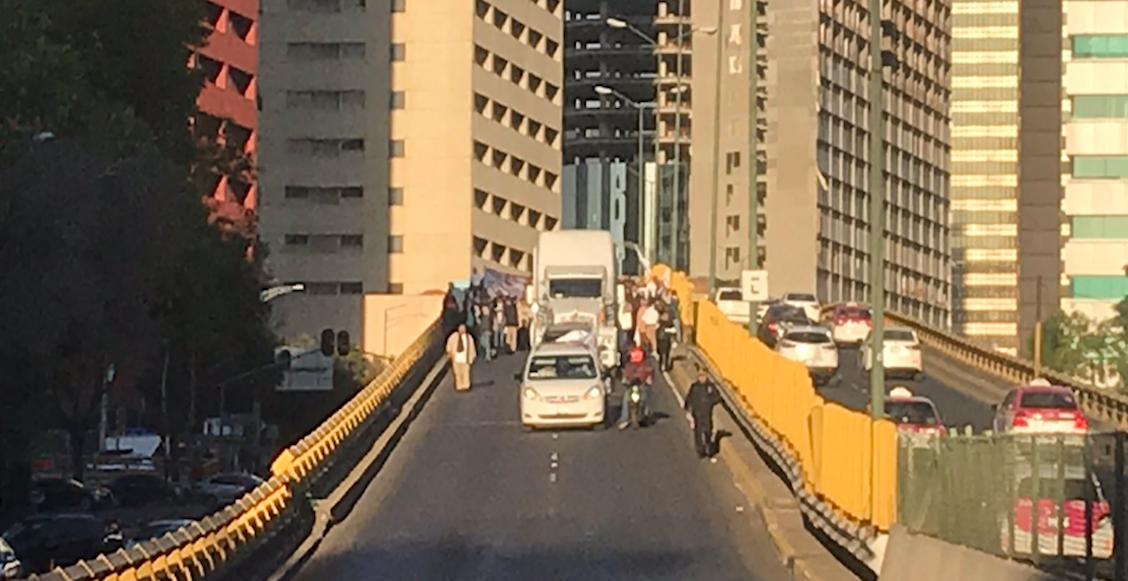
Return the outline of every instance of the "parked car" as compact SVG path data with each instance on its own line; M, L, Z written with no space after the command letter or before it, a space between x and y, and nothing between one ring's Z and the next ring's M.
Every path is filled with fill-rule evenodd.
M900 376L907 376L919 381L923 378L923 370L921 346L915 331L907 327L892 326L884 329L883 338L883 357L885 374L889 377ZM859 356L861 363L860 367L868 374L873 369L873 334L871 330L863 343Z
M88 487L72 479L53 477L37 477L32 480L30 499L31 503L35 508L36 512L56 512L69 511L90 512L98 508L103 508L114 504L113 494L109 489L98 487Z
M15 525L3 534L3 538L18 558L24 575L45 573L55 567L66 567L80 560L92 558L102 553L115 551L123 546L121 537L112 524L108 524L90 514L72 513L61 513L46 515L34 515Z
M871 313L868 308L857 303L849 303L835 306L831 319L834 341L841 346L851 345L860 346L872 329Z
M943 435L947 433L947 429L943 425L941 416L935 404L928 398L915 395L908 389L904 387L895 387L890 392L885 401L885 415L897 425L898 431L905 433L927 435Z
M815 324L806 316L805 311L792 305L780 303L769 308L765 315L762 323L758 329L758 337L768 346L774 348L779 338L783 336L790 327L797 326L809 326Z
M192 526L196 521L189 519L168 519L152 521L148 523L135 535L126 543L126 548L128 549L137 544L145 542L155 538L163 537L167 534Z
M265 481L254 474L240 473L220 473L209 477L198 483L196 487L196 494L210 504L217 506L223 506L233 503L246 494L250 492Z
M818 322L821 317L821 304L815 295L808 293L803 293L787 292L781 298L781 302L787 304L801 308L811 321Z
M1051 385L1044 381L1039 384L1016 387L1007 394L1001 403L993 407L995 411L993 427L997 433L1011 433L1086 434L1089 429L1089 424L1070 388Z
M830 331L822 326L791 326L777 344L777 352L785 358L803 363L808 369L816 385L821 385L833 382L838 379L839 356L837 347L833 341Z
M132 474L119 477L107 485L120 506L127 507L143 506L150 504L175 502L179 500L181 495L180 489L156 474Z

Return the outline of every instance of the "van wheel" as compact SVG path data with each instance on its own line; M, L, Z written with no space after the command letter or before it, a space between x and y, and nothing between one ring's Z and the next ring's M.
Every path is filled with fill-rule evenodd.
M531 433L535 431L535 429L533 426L526 424L522 424L521 428L524 433Z

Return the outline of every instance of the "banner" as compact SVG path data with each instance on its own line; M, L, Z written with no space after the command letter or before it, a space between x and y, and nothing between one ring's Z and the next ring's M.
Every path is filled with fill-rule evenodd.
M502 297L524 300L526 286L531 283L531 278L527 276L509 274L487 268L482 273L474 275L474 284L480 284L491 298Z

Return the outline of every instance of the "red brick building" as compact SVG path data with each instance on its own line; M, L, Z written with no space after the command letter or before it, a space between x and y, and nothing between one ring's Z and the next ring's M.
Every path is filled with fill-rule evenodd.
M253 162L256 142L257 112L258 0L208 0L205 24L211 31L207 44L194 56L192 65L203 70L206 79L197 103L204 114L194 122L204 134L216 137L219 142L243 151ZM212 219L229 223L237 229L253 233L257 192L253 180L216 177L212 196L204 201L212 213Z

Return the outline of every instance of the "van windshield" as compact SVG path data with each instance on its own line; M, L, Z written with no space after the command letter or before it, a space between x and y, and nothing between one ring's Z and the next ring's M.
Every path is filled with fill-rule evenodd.
M582 298L600 298L602 295L602 280L598 278L554 278L549 281L549 295L553 298L569 298L573 297Z
M539 356L533 357L530 363L527 375L528 379L543 380L563 379L561 380L595 379L599 376L594 359L587 355L562 355L560 356Z

